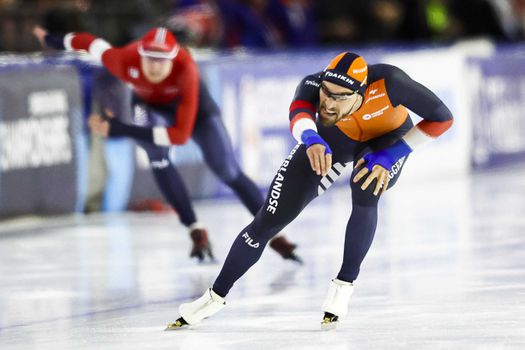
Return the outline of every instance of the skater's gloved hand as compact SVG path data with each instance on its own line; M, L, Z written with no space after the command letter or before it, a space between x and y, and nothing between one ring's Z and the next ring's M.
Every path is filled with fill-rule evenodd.
M325 176L328 172L332 166L332 152L328 144L323 140L321 136L317 134L314 130L308 129L302 133L301 138L302 142L306 145L307 149L307 155L309 159L312 170L316 172L317 175Z
M359 182L362 178L370 172L368 176L361 186L361 190L366 190L373 180L377 179L375 188L373 193L377 196L381 189L381 194L385 192L388 187L388 184L390 180L389 174L393 164L410 153L413 150L401 139L392 145L382 150L374 152L368 153L356 163L355 168L358 168L365 165L356 175L353 180L355 183Z
M113 112L109 109L105 109L104 115L95 114L91 114L88 120L88 125L90 129L93 133L103 137L108 137L110 132L111 126L110 120L114 118Z

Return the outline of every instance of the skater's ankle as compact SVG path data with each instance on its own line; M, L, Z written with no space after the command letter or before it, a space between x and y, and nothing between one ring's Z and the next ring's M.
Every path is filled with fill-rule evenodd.
M219 292L212 287L213 288L210 288L212 293L223 299L226 297L227 293L225 293Z

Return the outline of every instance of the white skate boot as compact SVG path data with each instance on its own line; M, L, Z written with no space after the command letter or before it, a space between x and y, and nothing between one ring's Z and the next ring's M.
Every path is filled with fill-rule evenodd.
M179 312L181 316L175 323L169 324L165 330L173 330L182 328L183 326L195 324L206 318L211 316L222 309L226 304L225 300L217 294L209 287L204 294L198 299L190 303L184 303L179 306Z
M324 316L321 325L321 330L328 330L335 329L339 321L339 317L343 317L347 316L349 303L354 287L352 283L343 281L334 278L330 283L328 292L321 309L324 311Z

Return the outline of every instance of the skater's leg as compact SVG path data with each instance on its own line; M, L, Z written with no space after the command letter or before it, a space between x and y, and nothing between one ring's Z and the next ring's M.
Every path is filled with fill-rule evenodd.
M201 149L204 158L207 164L220 180L231 188L250 212L255 215L263 204L263 197L255 183L242 172L235 158L235 155L228 135L220 117L218 116L212 116L198 120L192 137Z
M166 200L178 214L182 224L189 228L189 234L193 244L190 253L190 257L195 257L202 261L207 254L212 260L213 257L207 231L198 221L186 186L181 176L176 167L172 162L169 156L169 147L163 147L144 142L139 142L139 145L145 150L148 155L155 181L163 196ZM154 108L140 100L137 96L132 96L134 124L140 126L150 127L161 126L169 126L173 121L173 114L176 109L176 104L163 106L163 108Z
M226 184L230 187L249 211L254 215L257 213L264 203L264 198L256 184L242 172L235 158L234 152L231 143L221 119L219 116L208 116L198 120L194 131L193 138L201 148L205 160L214 173ZM300 258L294 252L296 245L290 242L283 234L280 234L271 240L270 245L278 254L285 259L291 259L300 262Z
M346 229L344 255L343 262L337 278L331 281L328 293L322 307L324 314L323 320L320 327L325 330L334 328L340 317L345 317L347 313L351 296L353 292L353 282L357 277L359 273L361 264L365 257L372 243L376 229L378 213L378 202L381 196L380 194L376 196L373 193L375 186L375 181L365 190L361 190L361 186L367 177L365 177L357 183L353 183L353 178L362 168L356 168L353 172L350 180L352 192L352 212ZM403 158L394 165L390 172L390 177L389 188L395 185L399 177L406 158Z
M334 155L334 164L328 175L324 177L316 175L312 170L303 145L298 145L293 150L279 169L270 187L265 203L252 222L236 238L224 263L223 267L212 288L199 299L191 303L181 305L180 309L182 317L168 327L171 329L177 329L189 323L184 318L184 313L195 322L194 314L187 310L205 310L206 317L210 316L222 308L224 304L224 299L235 282L254 264L258 261L266 244L271 237L281 230L298 215L311 200L326 190L341 174L345 167Z
M141 147L145 150L148 155L155 180L163 196L174 209L178 213L180 221L189 229L189 234L193 244L190 253L190 257L196 257L200 262L204 259L206 255L213 260L213 255L207 232L203 225L197 222L197 218L190 199L185 185L182 178L174 165L171 161L168 155L168 148L164 147L160 147L145 143L140 143Z
M258 261L268 240L292 221L304 208L314 198L328 187L325 177L318 176L312 170L303 145L297 145L278 171L271 184L264 204L251 223L239 233L232 246L221 271L213 286L213 290L222 297L226 296L233 284L254 264ZM343 167L337 160L333 167Z

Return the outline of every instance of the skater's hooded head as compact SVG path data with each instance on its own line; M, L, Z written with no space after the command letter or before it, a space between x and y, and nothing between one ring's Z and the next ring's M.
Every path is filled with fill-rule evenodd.
M141 57L141 68L147 80L153 83L159 83L168 77L172 70L173 66L173 62L179 51L179 46L174 35L167 29L162 27L161 27L157 27L149 31L141 40L138 47L138 51Z
M321 123L326 126L332 126L345 116L354 113L361 106L363 99L363 95L366 89L366 85L368 73L368 67L364 58L354 53L348 52L343 52L332 59L323 72L320 91L320 96L319 115Z

